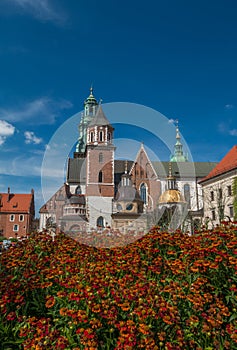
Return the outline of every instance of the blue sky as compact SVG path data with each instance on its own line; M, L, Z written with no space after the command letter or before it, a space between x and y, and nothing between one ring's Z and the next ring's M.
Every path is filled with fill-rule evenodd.
M121 1L35 0L0 0L0 143L1 154L0 163L0 192L6 192L9 185L13 192L30 192L31 188L35 189L37 210L42 203L41 184L41 168L43 157L52 137L61 125L74 115L82 110L83 102L88 95L91 83L93 83L95 96L103 99L103 103L126 102L143 105L160 112L170 121L178 119L182 135L195 161L219 161L237 141L237 27L236 23L237 11L237 1L203 0L196 1L176 0ZM119 115L116 120L118 124L117 138L121 139L124 131L124 141L117 144L126 150L126 138L135 153L141 140L151 148L151 135L138 127L136 137L133 130L120 125ZM62 175L52 171L51 182L56 178L59 184ZM136 114L130 116L133 125L141 125ZM153 126L155 135L160 132L158 124ZM117 157L128 157L121 150ZM162 160L168 155L164 153L157 156ZM154 137L154 150L157 141Z

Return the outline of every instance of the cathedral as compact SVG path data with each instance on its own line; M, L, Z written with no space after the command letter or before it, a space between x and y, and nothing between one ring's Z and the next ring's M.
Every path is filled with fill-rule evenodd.
M66 181L59 189L40 209L40 230L52 226L66 233L86 232L95 229L110 229L122 231L144 231L157 224L163 223L165 216L167 220L167 212L176 212L178 219L173 224L173 228L177 227L184 221L196 225L201 222L203 212L202 189L198 181L208 175L216 164L208 162L189 162L184 154L178 124L176 128L176 140L174 140L174 151L169 160L160 162L150 160L142 142L135 160L116 160L114 156L115 152L114 139L114 129L107 118L100 103L96 100L91 87L89 96L84 102L84 110L79 125L79 136L73 156L68 158L67 167Z

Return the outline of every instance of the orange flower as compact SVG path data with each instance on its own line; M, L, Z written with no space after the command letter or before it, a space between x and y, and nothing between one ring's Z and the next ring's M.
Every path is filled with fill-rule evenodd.
M65 308L61 308L59 311L60 315L62 316L66 316L67 314L68 309L64 307Z
M144 324L140 324L139 326L139 330L142 334L147 335L150 333L150 327L148 325Z
M93 306L91 310L95 313L99 313L101 310L101 305L97 304Z
M55 298L53 296L49 298L48 299L45 305L47 308L50 308L54 306L55 302Z

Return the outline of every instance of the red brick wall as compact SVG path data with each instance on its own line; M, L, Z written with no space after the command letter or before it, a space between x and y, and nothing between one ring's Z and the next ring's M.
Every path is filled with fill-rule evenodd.
M29 214L25 213L11 213L13 214L5 213L1 213L0 216L0 229L3 229L3 236L8 237L6 238L12 237L16 237L16 234L20 237L30 233L32 224L33 216ZM18 225L18 231L13 231L14 225ZM11 214L12 215L14 215L14 221L10 221ZM20 221L20 215L23 215L24 219L23 221Z
M160 183L161 182L156 179L156 175L153 170L149 161L145 153L141 149L141 151L138 157L137 156L137 161L132 171L132 181L134 182L137 189L139 192L140 186L143 182L147 185L148 193L151 196L152 200L148 198L148 210L153 210L157 207L157 203L160 195L161 193L161 187Z
M88 151L87 158L87 181L86 196L97 196L114 197L114 188L113 181L114 183L113 164L113 155L114 149L109 147L110 148L104 148L96 147ZM100 184L98 180L99 176L99 172L102 171L102 181ZM103 162L99 163L99 156L100 152L103 156Z

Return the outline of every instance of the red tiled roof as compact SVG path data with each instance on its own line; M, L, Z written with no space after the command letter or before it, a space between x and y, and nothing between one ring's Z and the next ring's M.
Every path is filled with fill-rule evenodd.
M5 193L0 193L0 201L1 205L0 208L0 212L14 212L27 213L30 211L31 203L33 199L33 194L17 194L9 193L11 194Z
M203 182L209 179L210 179L234 169L237 169L237 145L235 145L225 156L212 170L207 176L200 181L201 182Z

